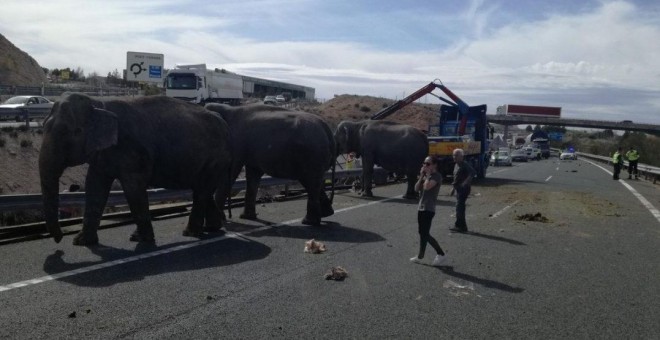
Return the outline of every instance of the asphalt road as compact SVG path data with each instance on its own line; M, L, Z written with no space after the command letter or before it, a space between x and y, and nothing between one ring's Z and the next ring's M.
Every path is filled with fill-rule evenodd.
M212 338L450 338L479 339L506 338L583 339L657 338L660 333L660 214L660 194L656 185L642 181L614 181L604 169L583 160L560 162L555 159L490 168L488 178L474 186L468 205L469 234L452 234L446 229L453 224L453 202L448 184L442 187L432 232L450 257L442 269L408 262L417 250L416 203L399 198L404 191L404 184L374 188L374 199L363 199L348 191L335 196L335 213L322 228L300 225L305 201L270 203L257 207L261 223L234 218L225 235L212 235L201 240L181 236L187 217L155 220L157 246L137 246L127 240L133 226L100 231L100 247L73 247L70 235L57 245L50 239L0 246L0 338L126 338L149 339ZM328 251L317 255L303 253L305 241L313 238L326 244ZM324 280L324 275L333 265L347 269L349 275L343 282ZM539 213L547 222L520 220L521 215ZM435 254L429 246L425 260L429 264Z

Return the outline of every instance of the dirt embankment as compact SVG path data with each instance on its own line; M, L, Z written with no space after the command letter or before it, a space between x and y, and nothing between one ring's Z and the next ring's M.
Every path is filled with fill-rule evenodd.
M42 140L42 132L39 128L23 132L19 129L9 129L3 128L0 132L0 195L17 194L32 194L41 192L38 167L38 158ZM368 119L373 114L395 101L387 99L366 96L346 95L341 95L321 104L302 104L296 109L320 115L333 129L342 120L359 120ZM406 107L387 119L411 125L423 130L428 129L428 125L435 120L437 106L413 104ZM72 184L77 184L83 187L87 167L85 165L67 169L60 180L60 190L65 190Z

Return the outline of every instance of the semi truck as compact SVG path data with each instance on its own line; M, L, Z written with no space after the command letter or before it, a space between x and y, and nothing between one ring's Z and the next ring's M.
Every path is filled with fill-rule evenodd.
M526 142L535 146L540 149L541 155L543 158L548 159L550 156L550 150L548 134L541 130L536 130L531 134L526 137Z
M498 107L496 111L496 115L523 116L543 117L554 118L561 118L561 107L538 106L526 105L509 104L505 104Z
M484 178L489 164L489 133L486 113L487 105L482 105L471 107L442 84L441 80L437 79L406 97L372 115L371 119L383 119L416 100L427 94L434 96L447 104L441 105L438 115L439 122L437 128L438 136L429 136L429 155L440 157L444 160L441 164L440 172L445 176L453 174L454 163L451 155L456 148L464 149L465 161L469 162L476 171L477 178ZM438 88L447 95L450 100L431 92ZM436 130L436 127L429 127L429 131Z
M193 65L178 65L169 71L165 79L165 84L166 96L172 97L199 104L204 104L209 102L224 103L232 105L239 105L243 98L243 76L221 69L208 70L205 64L195 64Z

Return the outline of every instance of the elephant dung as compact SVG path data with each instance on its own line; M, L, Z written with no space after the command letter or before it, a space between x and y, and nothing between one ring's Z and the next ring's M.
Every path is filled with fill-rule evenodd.
M325 275L325 279L328 280L342 281L348 276L348 272L343 268L339 266L338 266L331 268Z
M327 250L326 246L322 243L317 241L314 240L316 239L311 239L305 243L304 252L307 253L318 254L326 251Z

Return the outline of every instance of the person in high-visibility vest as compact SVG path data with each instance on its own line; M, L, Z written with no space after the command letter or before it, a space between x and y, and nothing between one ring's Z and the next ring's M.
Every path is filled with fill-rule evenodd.
M612 160L614 169L613 174L613 179L618 181L621 168L623 165L623 160L622 149L623 148L619 147L612 157Z
M635 179L638 179L638 161L640 156L638 152L635 148L631 146L629 150L625 155L629 163L628 170L629 175L629 179L632 179L633 172L635 176Z

